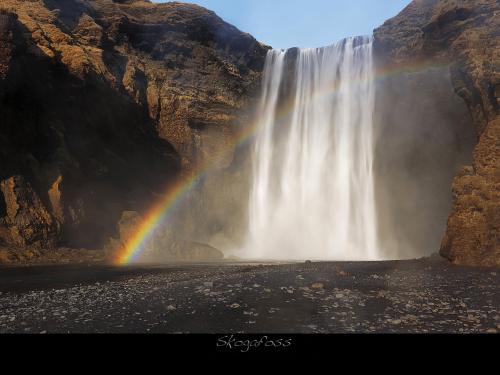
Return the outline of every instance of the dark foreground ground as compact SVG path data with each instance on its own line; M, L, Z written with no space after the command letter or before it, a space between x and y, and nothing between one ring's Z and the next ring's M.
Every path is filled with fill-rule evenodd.
M109 266L58 266L15 268L0 268L0 333L143 333L368 333L500 333L500 270L456 267L437 259L430 260L371 263L336 263L188 265L153 267L114 268Z

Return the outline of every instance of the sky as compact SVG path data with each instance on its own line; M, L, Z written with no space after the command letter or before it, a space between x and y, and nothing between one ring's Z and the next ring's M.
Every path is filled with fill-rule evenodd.
M303 48L324 46L332 44L346 37L372 34L373 29L381 25L388 19L398 14L412 0L182 0L186 2L195 3L214 11L223 19L237 27L242 31L250 33L258 40L275 48L282 48L299 47ZM167 2L164 0L153 0L157 2Z

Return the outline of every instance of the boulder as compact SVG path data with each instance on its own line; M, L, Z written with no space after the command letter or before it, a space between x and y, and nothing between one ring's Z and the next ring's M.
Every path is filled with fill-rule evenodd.
M120 219L117 224L116 232L115 236L110 238L105 246L106 252L110 258L115 258L124 251L125 246L126 247L129 240L133 235L144 218L137 212L133 211L124 211L122 214Z
M224 259L224 254L219 250L209 245L201 243L188 241L176 241L169 247L168 256L171 259L175 261L186 262L201 262L220 261Z
M222 252L209 245L195 242L176 239L174 234L170 231L168 225L164 225L163 227L157 228L151 239L146 243L144 248L138 261L146 263L181 262L200 262L221 260L225 257ZM144 218L138 212L130 211L124 211L117 227L117 238L111 238L106 247L108 253L113 259L122 252L131 238L136 232Z

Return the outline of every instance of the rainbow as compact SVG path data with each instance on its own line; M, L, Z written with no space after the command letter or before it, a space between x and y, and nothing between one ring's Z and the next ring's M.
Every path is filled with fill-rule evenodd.
M169 187L159 200L146 214L143 220L129 239L125 245L118 253L115 259L116 265L127 265L136 262L153 236L155 230L170 219L174 210L177 205L202 179L214 164L214 160L208 160L187 176L182 176L173 184ZM450 64L432 64L424 62L410 66L381 70L376 72L375 79L382 80L391 76L408 73L414 73L429 69L447 68ZM227 145L227 150L234 149L251 140L261 126L260 122L256 121L234 137ZM293 109L293 102L289 106L285 106L275 115L278 122L285 120L290 114ZM334 95L338 90L338 86L336 85L326 90L316 94L313 100L317 100L326 95Z
M162 199L151 208L141 223L127 242L123 248L118 254L115 262L119 265L126 265L135 262L143 251L148 241L157 228L168 219L172 207L186 194L190 191L197 181L197 177L193 176L189 178L181 178L167 190Z

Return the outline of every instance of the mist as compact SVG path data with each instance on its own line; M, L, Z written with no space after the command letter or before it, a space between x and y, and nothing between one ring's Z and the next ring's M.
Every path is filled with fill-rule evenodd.
M375 154L374 173L376 181L376 196L382 246L384 253L397 255L398 259L413 258L427 256L439 251L452 205L452 181L461 168L471 163L473 148L477 140L471 116L465 103L454 92L448 67L418 69L411 72L402 72L382 77L377 83L375 111Z
M382 74L381 62L375 61L373 123L373 169L375 217L378 259L409 259L425 257L438 252L452 205L451 183L461 168L471 163L473 148L477 138L467 106L454 92L448 66L415 68ZM224 150L181 205L174 222L169 224L178 237L207 244L222 251L226 257L233 259L254 257L248 247L251 227L265 224L256 222L250 208L255 174L255 144L258 132L236 148L213 144L212 153L218 148ZM293 108L293 95L298 49L288 50L277 108ZM271 227L263 241L274 248L268 250L261 248L257 258L280 260L287 259L287 239L274 235ZM305 239L301 246L303 251L299 257L293 254L288 258L322 258L320 246L329 247L325 234ZM369 260L375 256L359 256L363 253L369 254L369 249L359 249L359 255L347 252L343 255L323 256L323 260L339 260L346 259ZM248 121L250 125L262 123L262 107L254 107ZM275 163L279 165L284 141L279 135L274 146ZM352 228L352 222L349 227L362 244L365 231L362 227ZM311 234L328 233L328 226L335 227L341 219L338 215L336 220L326 223L324 232L312 230ZM206 139L216 139L221 136L215 128L207 133ZM286 128L293 116L282 117L279 126ZM311 220L311 213L305 210L303 221ZM325 190L323 199L329 196ZM308 253L307 243L312 247ZM343 158L340 163L349 161Z

